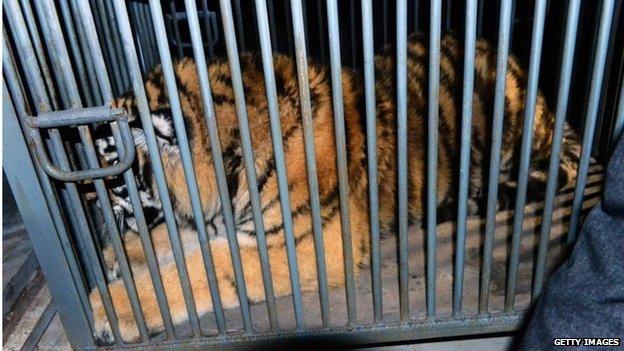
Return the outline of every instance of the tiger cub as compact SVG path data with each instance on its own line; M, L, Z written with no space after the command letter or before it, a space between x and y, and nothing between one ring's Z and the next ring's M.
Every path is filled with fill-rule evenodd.
M227 309L239 305L214 172L196 67L192 59L182 59L174 65L179 95L192 154L222 302ZM250 53L241 56L243 82L275 296L291 295L287 257L261 58ZM283 141L301 287L305 292L318 288L296 66L290 57L278 54L273 56ZM210 63L209 73L221 147L227 176L248 298L252 302L263 301L265 296L246 177L244 167L229 66L226 60ZM184 247L186 264L198 313L202 315L212 311L212 302L199 246L162 70L158 67L146 76L145 87L168 185ZM344 274L331 86L327 67L309 64L309 76L317 169L328 284L334 288L344 283ZM350 217L354 266L358 269L368 264L370 252L366 138L363 85L358 73L344 68L342 78L348 159ZM187 312L149 159L144 134L139 122L135 98L130 94L115 100L114 105L127 109L131 117L137 153L136 172L141 198L153 241L173 321L178 324L188 320ZM453 206L458 163L463 60L461 43L448 34L441 42L439 112L438 204ZM423 216L425 193L428 50L421 35L411 35L408 47L408 163L409 215L413 223L420 223ZM396 141L395 58L390 51L375 57L378 176L380 224L384 231L391 232L395 223L396 197ZM487 42L479 40L476 50L470 177L471 212L476 212L483 196L487 175L496 68L496 52ZM142 309L150 332L162 331L163 324L125 185L110 189L114 208L130 229L124 236L125 247L131 266ZM514 188L514 158L518 157L524 110L526 74L515 57L509 56L506 76L505 119L501 158L501 188ZM554 117L540 92L537 99L533 134L531 184L543 185L553 134ZM138 340L139 334L122 280L114 280L108 286L125 341ZM580 149L576 135L566 125L561 162L561 187L569 187L574 181ZM101 339L111 339L110 329L99 293L95 289L89 294L94 312L96 336ZM99 152L107 163L117 162L111 137L98 140ZM112 248L106 247L105 258L109 270L114 271L116 264Z

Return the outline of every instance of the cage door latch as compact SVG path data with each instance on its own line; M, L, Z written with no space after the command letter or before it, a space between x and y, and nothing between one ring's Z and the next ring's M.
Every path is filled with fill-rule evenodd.
M35 154L43 169L50 176L61 181L70 182L114 176L126 171L132 165L135 155L134 140L128 122L128 117L125 110L108 106L98 106L100 107L80 108L42 113L36 116L30 116L26 118L26 123L30 133L30 138L34 146ZM120 157L120 161L112 166L73 171L65 171L52 164L48 156L39 130L72 126L82 126L100 122L115 123L119 126L120 136L113 133Z

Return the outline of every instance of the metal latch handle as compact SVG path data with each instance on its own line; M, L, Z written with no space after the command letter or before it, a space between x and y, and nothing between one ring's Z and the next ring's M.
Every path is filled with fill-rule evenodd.
M128 117L125 110L106 106L73 109L43 113L36 116L29 116L26 120L27 125L34 131L31 135L37 157L44 171L50 176L61 181L70 182L107 177L117 175L129 169L133 162L136 152L132 135L128 122ZM111 166L77 171L64 171L52 164L48 156L42 139L38 129L56 128L60 127L85 125L99 122L114 122L118 124L121 137L120 141L116 135L114 137L116 144L123 148L117 153L123 157L117 164Z

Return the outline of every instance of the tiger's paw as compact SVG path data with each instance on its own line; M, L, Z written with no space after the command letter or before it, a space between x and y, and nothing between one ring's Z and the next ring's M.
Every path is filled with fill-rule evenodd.
M116 340L112 331L103 302L102 301L98 289L93 289L90 295L90 300L93 310L94 326L93 335L99 345L109 344ZM119 328L119 332L123 341L129 343L139 341L140 335L131 310L128 305L126 308L120 308L116 309L116 314L117 324Z

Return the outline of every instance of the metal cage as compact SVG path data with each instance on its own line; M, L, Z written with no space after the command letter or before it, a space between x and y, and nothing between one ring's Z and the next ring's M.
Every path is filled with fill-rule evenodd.
M178 348L193 349L201 345L224 348L303 342L336 345L373 343L511 331L519 328L529 302L537 297L548 274L547 259L555 200L558 164L565 119L582 128L582 153L576 187L571 197L571 211L567 244L575 242L582 214L592 158L605 159L624 126L622 1L568 2L537 0L530 2L471 0L461 1L314 1L292 0L219 1L63 0L3 0L5 22L3 48L3 121L5 170L71 345L78 350L96 348L88 289L100 289L115 339L113 347ZM340 210L348 229L346 152L340 69L348 65L364 73L369 184L377 184L373 54L389 42L396 47L398 126L398 238L397 283L398 306L389 317L384 303L377 188L370 186L371 254L369 320L362 320L351 259L346 253L345 313L339 324L332 323L327 286L319 285L320 325L311 325L304 316L311 310L299 287L294 238L286 232L286 248L290 263L294 324L291 329L280 326L275 299L267 298L268 329L257 328L246 295L236 236L232 221L227 230L240 302L239 313L232 315L215 302L214 329L204 330L196 313L180 241L147 105L142 77L153 67L162 63L169 96L178 97L171 57L194 56L206 107L212 103L205 56L228 55L246 165L254 164L238 58L239 51L258 51L262 54L263 68L285 226L291 222L272 59L273 50L296 56L299 72L306 72L307 56L324 63L331 69L340 185ZM496 202L498 181L490 181L478 279L472 289L478 290L477 310L464 309L468 180L472 86L476 36L486 36L497 43L498 55L491 156L490 179L498 180L507 52L516 51L528 64L527 104L519 163L518 190L508 260L499 267L493 256L497 223ZM464 39L463 105L460 162L458 225L452 236L452 285L438 286L437 253L443 243L437 242L436 200L439 70L441 32L453 29ZM407 104L406 77L407 33L418 29L426 33L430 50L428 78L427 202L423 274L425 290L414 308L415 294L410 288L409 241L407 210ZM190 332L182 333L173 325L142 213L131 163L135 152L125 111L109 108L112 98L133 89L142 121L189 315ZM534 263L530 299L520 308L516 296L525 205L535 102L539 79L556 107L556 120L543 213ZM103 178L115 176L125 180L137 218L165 327L164 335L149 336ZM102 269L96 223L101 220L107 223L141 336L139 344L125 344L117 331L115 309L107 293L107 279ZM184 170L210 282L216 279L202 223L201 205L179 101L171 100ZM320 223L315 169L310 118L307 74L299 74L311 194L313 220ZM91 134L93 126L110 124L123 162L105 169L99 166ZM266 289L271 291L257 187L257 183L249 181ZM507 272L501 308L490 307L492 269ZM98 209L86 202L78 183L85 179L93 182L101 205ZM214 116L207 107L206 121L214 150L219 150ZM228 203L224 169L215 162L221 200ZM446 310L436 300L441 288L453 292ZM345 252L351 252L350 232L343 231ZM317 254L320 282L325 268L322 256ZM314 237L322 247L322 232ZM256 179L252 166L247 175Z

